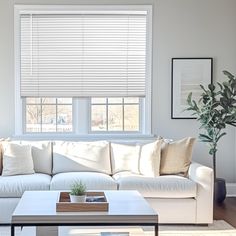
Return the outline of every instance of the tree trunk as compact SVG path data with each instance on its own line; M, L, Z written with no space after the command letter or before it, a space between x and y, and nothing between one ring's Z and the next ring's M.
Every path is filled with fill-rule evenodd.
M213 164L214 178L214 184L216 181L216 152L214 152L212 157L213 159Z

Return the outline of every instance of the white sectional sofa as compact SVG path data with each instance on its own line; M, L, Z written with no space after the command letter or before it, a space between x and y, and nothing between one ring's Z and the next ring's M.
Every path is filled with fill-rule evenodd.
M147 168L148 175L140 174L140 145L134 145L122 144L117 146L105 141L87 142L37 141L33 142L23 141L16 141L22 145L30 145L31 147L35 173L22 175L0 176L0 224L6 224L10 223L12 213L24 191L31 190L69 190L73 182L80 180L86 184L89 190L138 190L159 214L159 223L206 224L212 223L213 219L213 172L211 168L195 163L191 163L189 168L187 177L171 174L153 176ZM149 169L151 164L147 162L147 165Z

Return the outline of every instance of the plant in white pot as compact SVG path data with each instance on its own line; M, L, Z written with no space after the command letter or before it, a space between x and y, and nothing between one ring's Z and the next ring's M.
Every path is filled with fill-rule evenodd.
M79 182L74 183L71 188L70 197L71 202L85 202L86 196L86 189L87 189L85 184L83 182L79 181Z
M187 110L192 111L195 116L200 123L200 130L204 130L199 135L200 141L207 143L209 147L209 153L212 157L213 161L214 177L215 188L214 195L216 201L220 202L224 201L226 195L225 180L221 178L217 178L216 169L216 157L218 142L227 133L223 131L226 127L228 125L236 127L236 77L227 71L222 71L227 78L227 80L222 83L218 83L218 89L214 84L209 84L207 88L200 85L202 92L199 102L192 99L192 93L190 93L187 100L188 106Z

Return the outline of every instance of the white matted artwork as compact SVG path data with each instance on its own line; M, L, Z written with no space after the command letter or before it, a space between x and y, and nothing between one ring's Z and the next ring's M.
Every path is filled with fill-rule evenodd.
M171 88L172 92L171 117L173 119L193 119L196 117L192 116L192 111L186 111L187 105L187 98L189 93L192 92L192 98L197 101L198 101L202 92L201 87L200 89L200 84L206 87L212 82L213 66L213 58L172 58L172 81Z

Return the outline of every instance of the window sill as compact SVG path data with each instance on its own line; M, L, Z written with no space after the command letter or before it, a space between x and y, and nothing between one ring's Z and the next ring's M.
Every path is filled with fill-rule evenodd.
M152 134L139 134L135 133L129 134L88 134L84 135L68 134L59 133L61 134L29 134L15 135L11 137L14 140L21 140L19 139L26 140L58 140L79 141L86 141L107 140L114 140L119 141L117 140L127 141L131 140L132 141L150 141L154 140L158 137L157 136Z

